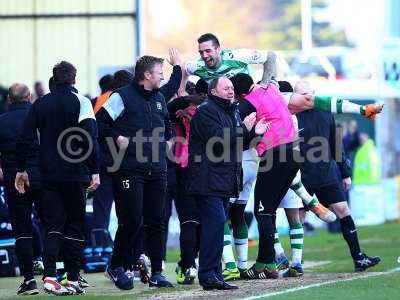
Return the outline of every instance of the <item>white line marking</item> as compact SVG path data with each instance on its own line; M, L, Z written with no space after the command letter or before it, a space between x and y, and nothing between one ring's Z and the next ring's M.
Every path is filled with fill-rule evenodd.
M345 279L333 280L320 283L313 284L305 286L296 287L281 291L255 296L244 298L244 300L252 300L264 298L268 298L274 296L290 293L308 289L337 283L342 282L346 282L371 277L375 277L385 275L392 273L398 272L400 271L400 267L398 267L388 271L379 273L371 273L360 276Z

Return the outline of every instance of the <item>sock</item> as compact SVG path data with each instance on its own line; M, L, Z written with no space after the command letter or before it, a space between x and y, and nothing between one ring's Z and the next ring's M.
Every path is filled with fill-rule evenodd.
M46 276L43 278L47 278L51 280L56 281L57 281L58 283L57 278L58 277Z
M79 277L79 273L73 272L67 272L67 277L68 281L73 282L77 282Z
M314 101L314 108L318 109L322 111L326 111L339 114L342 113L351 113L362 114L364 113L364 109L362 105L359 105L352 102L348 100L340 99L339 99L335 97L329 97L315 96Z
M27 237L23 238L17 238L16 242L15 243L15 250L19 264L20 267L23 275L24 275L25 281L28 281L34 278L34 273L32 260L33 256L32 241L32 237Z
M265 264L265 268L269 270L277 269L276 268L276 263L274 262L275 263L271 263Z
M284 250L280 242L279 237L279 233L277 232L276 231L275 236L274 248L275 250L275 257L280 257L278 256L284 255Z
M292 264L294 265L301 264L302 260L302 256L303 242L304 232L303 227L301 223L295 223L293 224L289 224L290 226L290 232L289 230L292 253Z
M257 270L261 270L265 269L266 265L265 263L257 262L256 260L255 267Z
M343 236L347 243L353 260L357 260L360 259L361 253L359 242L357 234L357 230L351 215L348 215L340 220L341 228Z
M363 115L365 112L364 106L353 103L348 100L342 100L342 113L352 113L359 114Z
M317 198L310 195L304 187L301 181L301 174L299 170L296 174L295 178L294 178L290 187L302 200L307 206L311 208L315 206L319 203Z
M246 223L237 226L233 226L233 234L237 259L237 264L238 268L243 269L247 269L248 247L248 227Z
M228 222L224 222L224 242L223 253L222 257L225 264L225 268L230 269L232 269L237 268L233 253L233 251L231 241L231 233L229 227Z
M197 222L191 221L188 221L181 223L180 243L181 257L181 268L187 269L195 265L195 259L197 252L196 247L197 249L197 237L196 237L198 225Z
M259 235L259 239L258 252L256 261L261 262L267 264L275 264L275 255L274 244L276 228L275 223L275 215L263 215L257 214L256 216L258 224Z

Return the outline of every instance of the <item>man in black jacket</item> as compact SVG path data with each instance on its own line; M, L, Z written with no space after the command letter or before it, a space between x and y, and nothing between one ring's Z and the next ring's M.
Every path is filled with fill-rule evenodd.
M124 265L124 256L130 246L136 240L142 221L145 229L146 244L151 261L152 269L152 275L149 282L149 286L164 287L172 287L171 283L161 274L162 269L163 249L165 241L164 235L165 225L163 221L166 186L166 141L170 136L170 124L164 96L159 92L160 84L163 79L162 59L151 56L144 56L138 59L135 68L135 79L133 83L115 91L106 103L97 114L99 125L100 138L105 139L113 155L114 163L108 170L112 175L117 217L119 223L114 243L114 249L110 265L107 272L119 289L133 289L133 279L125 274Z
M14 187L14 181L16 173L16 134L20 129L24 121L31 106L31 93L26 85L15 83L9 89L8 100L10 104L9 111L0 116L0 141L1 163L4 176L4 181L6 197L14 235L16 240L15 247L18 260L24 279L17 293L20 295L31 295L39 293L34 276L33 263L32 222L31 218L33 205L40 214L40 204L41 200L40 189L40 177L38 167L38 139L35 139L31 149L31 154L27 161L27 170L30 176L30 187L25 194L19 194Z
M357 272L363 271L379 263L380 257L370 257L361 251L355 225L345 197L344 190L349 190L351 183L351 170L349 165L343 154L340 138L337 142L335 123L333 115L328 112L323 112L313 109L297 114L299 128L303 129L300 133L301 142L300 149L304 162L301 163L302 181L306 189L311 195L315 194L323 205L332 209L339 219L343 236L347 243L354 262L355 270ZM340 181L337 174L337 166L343 179Z
M40 136L39 159L39 168L42 180L42 198L41 213L46 233L44 255L44 289L48 292L58 295L69 294L80 294L86 292L79 286L78 279L84 243L84 226L87 191L94 191L100 183L98 165L97 140L97 128L91 103L89 99L80 95L73 86L75 84L76 70L74 66L68 62L63 61L53 67L53 78L56 86L54 91L36 100L32 106L25 120L21 133L17 142L17 173L15 179L15 187L23 195L29 186L31 174L27 174L27 161L32 154L31 149L38 131ZM68 280L63 288L56 280L56 263L62 242L64 253L64 262Z
M254 126L255 120L255 112L245 118L242 123L237 109L237 105L232 103L234 99L234 89L231 81L226 77L221 77L210 81L208 99L198 109L191 121L189 144L188 194L195 196L199 208L201 229L199 263L199 281L205 290L214 289L234 289L239 287L225 283L222 277L221 266L224 232L224 223L226 219L225 207L230 197L237 197L241 183L241 154L243 147L239 140L244 139L247 143L254 134L262 134L267 130L267 125L263 119ZM256 129L250 135L250 130L254 127Z

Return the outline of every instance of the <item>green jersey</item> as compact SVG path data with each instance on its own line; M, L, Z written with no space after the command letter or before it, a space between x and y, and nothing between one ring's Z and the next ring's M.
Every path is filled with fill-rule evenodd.
M191 61L187 62L185 66L185 70L188 75L195 75L207 81L210 81L215 78L222 76L226 76L229 78L239 73L243 73L250 74L248 64L262 64L266 61L268 52L264 51L247 49L223 49L221 52L221 60L219 65L214 68L209 68L202 59L195 61Z

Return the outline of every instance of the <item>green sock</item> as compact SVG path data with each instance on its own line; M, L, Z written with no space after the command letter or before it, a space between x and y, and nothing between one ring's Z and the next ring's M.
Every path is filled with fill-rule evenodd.
M314 108L323 111L330 112L331 110L331 97L314 96Z
M312 207L313 207L318 204L318 202L317 198L310 195L307 191L303 185L301 181L301 173L299 170L296 175L291 184L290 189L294 191L296 195L300 197L307 206Z
M265 268L269 270L277 269L276 268L276 263L275 262L273 263L269 263L265 265Z
M344 113L354 113L364 115L365 113L365 108L361 105L352 102L348 100L333 97L325 96L327 97L319 96L314 96L314 108L320 110L339 114Z
M313 198L313 200L309 202L307 206L310 208L312 208L316 206L319 202L316 198Z
M265 269L266 264L265 263L257 262L256 260L255 267L257 270L261 270Z

